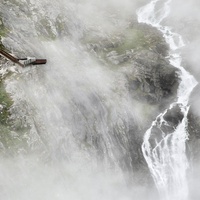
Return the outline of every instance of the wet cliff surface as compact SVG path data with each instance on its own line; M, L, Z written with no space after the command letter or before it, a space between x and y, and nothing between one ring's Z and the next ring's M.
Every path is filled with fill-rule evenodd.
M63 10L59 13L50 6L43 7L37 2L42 10L40 14L38 7L31 1L23 6L15 1L4 1L4 7L11 6L10 14L1 10L2 19L0 25L3 31L6 23L10 32L0 32L4 39L1 48L6 48L21 57L28 54L42 56L46 55L48 60L47 66L42 68L32 68L22 69L1 57L0 69L1 75L0 117L1 121L0 126L1 131L0 140L1 155L7 157L36 154L38 158L50 165L55 162L61 162L65 161L68 163L76 157L80 163L83 158L89 163L93 160L99 165L109 169L121 168L128 183L137 183L137 185L151 185L152 179L142 153L141 147L144 134L158 114L165 110L176 98L179 81L179 70L170 64L168 58L169 48L160 32L154 28L145 24L138 24L135 14L122 22L117 12L113 14L108 12L102 23L98 24L99 16L92 13L98 23L94 23L91 19L91 15L86 15L86 20L81 18L82 12L79 17L73 15L68 16L69 12L74 13L73 3L67 11ZM189 136L188 147L188 156L192 161L199 162L199 143L200 115L195 109L199 103L199 87L196 88L190 100L191 105L188 126ZM171 133L183 118L179 107L175 107L166 113L164 117L168 124L162 126L161 130ZM16 22L20 22L17 31L14 22L9 21L9 17L16 18ZM94 7L83 11L90 12ZM81 3L76 11L80 11ZM108 19L108 24L103 22Z
M126 88L128 95L135 104L140 110L140 115L142 115L142 123L134 120L134 117L128 116L128 120L122 119L123 128L128 139L127 142L124 142L119 132L120 124L113 125L109 127L109 132L113 133L115 142L118 149L119 165L125 170L131 171L138 174L134 181L141 184L146 183L144 174L148 174L148 170L141 151L141 145L143 141L143 134L157 114L165 109L176 97L177 88L179 84L178 70L171 66L166 57L168 54L168 47L161 34L155 29L147 25L135 22L123 30L119 33L108 38L99 36L94 38L88 34L82 37L81 40L86 51L98 62L110 68L117 74L118 80L124 80L117 83L116 88ZM26 121L28 111L23 111L22 106L10 108L9 106L5 106L8 111L9 108L12 114L8 124L12 130L12 134L7 132L2 137L2 144L3 148L14 148L10 146L4 141L8 140L10 142L17 139L21 140L27 144L23 134L28 135L30 125ZM73 119L79 126L87 127L82 129L85 136L80 138L77 127L70 127L74 130L75 138L80 142L95 149L97 156L101 160L104 156L103 152L104 144L104 139L102 135L90 133L91 129L87 124L89 119L82 119L75 113ZM97 108L97 114L104 118L107 114L106 108L102 105L102 97L97 94L91 93L89 99L89 107L78 99L73 99L76 103L84 116L91 115L90 107ZM37 128L36 132L41 132L42 127L35 122L33 123ZM5 68L6 61L0 66ZM23 101L27 101L22 99L21 102L24 106ZM16 75L19 77L25 75ZM94 124L91 120L90 124ZM102 123L97 120L97 123Z

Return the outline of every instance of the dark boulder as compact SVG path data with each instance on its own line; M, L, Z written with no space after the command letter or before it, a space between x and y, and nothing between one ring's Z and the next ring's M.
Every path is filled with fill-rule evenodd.
M89 35L83 39L83 43L87 43L87 49L91 52L106 65L111 66L115 69L121 71L125 76L127 80L127 86L133 98L151 104L158 104L162 109L168 105L174 99L179 83L178 74L177 76L178 69L172 66L166 58L169 48L161 32L154 28L146 24L141 24L134 22L117 34L109 38L97 36L95 38Z
M166 133L170 133L174 132L174 131L182 120L184 116L183 117L183 113L182 113L180 108L179 105L177 105L175 106L170 109L168 109L166 113L163 118L164 118L164 120L168 123L166 124L162 124L161 129L162 131Z
M133 60L132 66L132 70L125 74L128 79L128 84L129 90L134 97L139 100L143 100L150 104L159 104L163 107L170 102L175 98L177 90L179 83L178 74L177 76L178 69L169 64L169 62L162 56L152 51L145 50L135 53Z
M115 35L103 38L104 37L97 34L93 37L88 33L87 37L83 38L83 43L91 54L95 56L97 60L101 62L115 73L116 71L116 76L123 79L122 83L128 90L127 94L131 96L133 101L140 109L140 114L143 121L139 124L130 117L129 121L123 121L126 132L127 142L124 142L123 134L120 131L120 127L117 125L111 128L113 143L119 148L115 152L121 167L125 171L134 171L132 172L138 176L133 181L143 185L145 181L149 185L153 182L150 175L146 162L144 159L141 147L143 140L143 136L157 115L173 102L176 97L179 81L178 74L179 70L170 64L166 57L168 54L168 47L161 33L156 29L145 24L139 24L136 22ZM180 112L180 108L174 108L168 111L165 116L166 121L171 125L169 126L163 125L161 128L170 134L175 129L179 121L181 121L183 117ZM154 137L159 138L156 134L160 135L161 130L154 126ZM99 149L104 146L102 138L95 147Z

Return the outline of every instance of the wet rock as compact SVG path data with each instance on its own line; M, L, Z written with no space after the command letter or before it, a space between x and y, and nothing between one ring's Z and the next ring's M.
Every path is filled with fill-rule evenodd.
M179 83L178 74L177 76L178 69L170 65L169 61L165 58L168 53L168 46L165 41L161 33L156 29L148 25L144 24L138 24L136 21L127 28L120 33L112 37L106 38L93 38L87 39L87 46L88 50L94 53L94 55L104 61L104 64L111 65L117 70L121 71L127 79L127 87L132 97L140 101L143 101L149 104L158 104L162 110L175 98L177 90Z
M2 106L4 105L0 104L0 113L2 111L4 107Z
M188 150L190 157L191 159L192 157L193 162L197 162L196 161L200 162L200 130L200 107L199 109L200 101L200 85L198 84L194 89L191 95L189 103L191 105L189 110L188 117L188 129L189 137L188 146L189 146Z
M171 102L173 98L175 98L177 90L179 84L179 80L177 74L178 70L169 64L169 63L163 56L159 55L154 52L146 50L136 53L134 56L131 70L125 72L126 76L128 80L128 85L130 93L138 100L143 100L150 104L159 104L163 106L169 102Z
M129 25L131 26L125 28L124 30L120 30L116 35L111 35L108 37L104 36L99 36L96 33L94 38L89 32L84 38L83 36L82 42L85 43L89 51L97 53L97 56L99 56L107 61L117 65L124 64L123 60L128 61L132 60L131 54L138 51L143 50L149 50L154 52L165 57L168 55L168 50L169 48L164 39L161 32L150 26L146 24L139 24L135 22ZM115 52L115 55L111 55L113 51Z
M155 118L159 109L163 111L167 106L173 102L176 97L178 85L179 85L178 70L170 64L166 57L168 53L168 47L161 33L155 29L145 24L139 24L135 23L121 33L112 37L106 38L93 38L88 41L86 41L88 50L105 64L120 73L124 78L125 85L128 90L130 95L134 101L141 103L142 107L141 111L143 116L143 124L140 126L131 119L131 125L125 123L126 131L128 142L124 143L122 139L123 135L119 134L119 126L115 127L113 134L118 147L122 149L117 153L120 157L119 162L124 171L133 171L137 176L134 181L138 184L146 182L148 186L152 182L141 148L143 141L143 136L146 131L151 125L152 122ZM155 137L158 141L162 139L161 132L172 133L183 117L178 106L166 112L165 119L169 125L163 124L161 128L154 127L151 142L155 144Z
M164 116L164 120L167 121L167 122L169 125L174 127L175 128L176 128L178 124L182 121L183 117L184 117L179 106L180 105L177 105L172 108L168 110L167 111L165 115Z
M199 133L200 127L200 107L199 109L200 101L200 85L198 84L193 91L190 98L189 104L191 105L188 115L188 129L190 136L190 138L200 139L200 131Z
M149 25L141 23L140 23L138 24L132 25L134 26L132 27L137 26L138 29L144 33L146 41L146 45L143 47L147 47L143 49L146 49L151 50L157 53L158 54L162 55L164 57L168 55L168 52L169 48L165 41L165 40L161 32L153 27Z
M161 129L163 131L166 133L170 133L174 132L174 131L181 121L182 121L183 117L184 117L182 112L181 111L180 107L177 104L176 106L168 110L164 116L164 120L166 121L166 124L162 124Z

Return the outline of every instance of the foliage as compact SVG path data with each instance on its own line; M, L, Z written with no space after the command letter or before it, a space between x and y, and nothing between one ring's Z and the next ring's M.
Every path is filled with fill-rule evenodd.
M13 103L11 98L7 92L6 94L5 88L3 84L3 80L0 80L0 104L2 107L2 109L0 111L0 124L4 124L3 125L7 124L7 120L9 116L9 108L11 107L12 103Z
M2 18L0 16L0 36L6 36L6 35L9 31L4 25Z

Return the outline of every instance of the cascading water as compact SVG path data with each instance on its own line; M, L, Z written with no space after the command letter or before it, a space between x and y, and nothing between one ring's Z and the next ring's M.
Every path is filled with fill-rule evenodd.
M181 65L181 56L178 50L185 45L184 44L181 35L173 32L170 27L164 26L162 25L162 21L167 17L170 12L170 5L171 0L154 0L137 11L137 13L139 22L148 24L156 28L162 32L164 37L170 48L169 56L169 60L172 65L180 70L180 74L179 75L181 80L177 95L177 101L170 105L169 110L174 108L179 107L182 114L182 118L177 127L171 127L175 130L171 132L162 128L163 125L170 126L165 118L168 109L161 113L152 124L150 128L146 131L142 148L143 154L147 163L156 185L160 193L161 199L168 200L184 200L188 199L187 170L189 166L186 155L186 148L185 143L188 138L187 127L188 120L187 119L188 109L189 111L188 101L190 94L197 83L193 76L190 75Z
M132 111L136 107L130 98L125 87L119 83L124 81L118 73L96 61L88 52L80 39L85 35L89 34L87 29L95 31L94 36L113 32L117 29L112 30L116 20L111 14L105 19L100 18L106 14L90 1L56 0L21 0L17 1L5 0L1 3L0 11L5 20L5 24L10 30L8 37L4 38L4 43L16 55L43 57L48 60L47 66L27 68L21 70L7 81L7 90L12 96L14 103L11 109L11 117L14 121L13 127L21 132L14 131L10 133L12 140L16 140L16 146L8 145L8 151L3 143L1 147L0 168L0 199L11 200L39 199L46 200L67 200L75 200L130 199L137 198L137 186L127 185L127 179L133 180L132 166L129 148L130 142L128 137L129 125L135 117ZM99 1L99 7L103 2ZM108 19L112 20L110 24Z
M14 68L19 71L7 80L6 88L14 100L14 104L11 109L14 130L8 134L13 140L7 139L6 144L0 143L0 199L11 200L56 200L103 200L122 200L155 199L154 195L145 194L147 188L132 184L137 177L138 167L134 170L132 157L143 166L143 161L138 160L139 153L142 156L139 144L139 152L133 152L132 138L138 142L139 136L135 135L144 122L140 109L141 105L132 99L126 86L127 81L116 68L96 59L86 47L88 37L93 40L97 40L98 36L102 37L105 41L117 33L122 29L130 25L130 21L126 22L126 17L131 20L135 1L127 0L121 2L109 0L103 3L99 0L75 0L1 0L0 13L8 30L8 36L3 39L4 44L15 54L21 56L37 56L47 58L48 62L46 66L21 69ZM195 84L194 80L181 66L181 56L173 51L184 45L180 35L173 33L170 28L159 25L169 12L168 1L156 13L155 4L162 1L157 0L140 9L138 13L139 22L144 22L152 25L162 31L172 50L169 56L170 62L181 71L180 76L182 80L179 88L177 101L171 107L179 106L184 117L173 133L167 134L162 131L162 139L156 143L156 147L152 149L150 141L155 126L159 129L162 124L168 124L164 119L164 113L160 114L146 133L143 148L143 153L153 176L156 184L164 199L172 197L183 200L187 196L186 171L188 163L185 154L185 141L187 137L187 113L188 109L187 102L190 93ZM173 189L179 194L174 197ZM130 16L126 16L127 12L131 12ZM6 67L10 67L11 63L8 63ZM185 192L180 192L181 187Z

